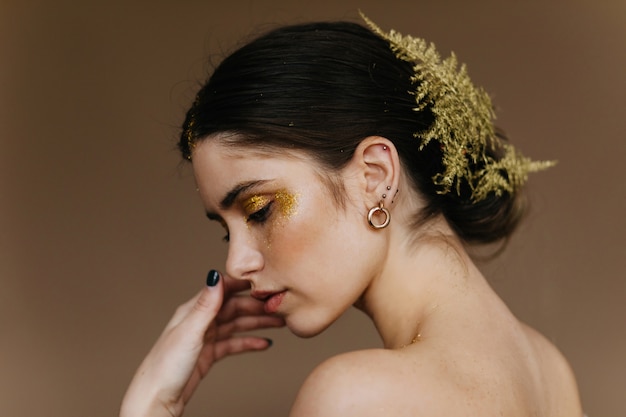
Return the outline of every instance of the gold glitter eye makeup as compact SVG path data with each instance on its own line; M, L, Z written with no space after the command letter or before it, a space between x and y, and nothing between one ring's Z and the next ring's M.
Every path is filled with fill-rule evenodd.
M281 219L287 219L295 213L297 200L296 195L285 190L279 190L273 195L254 195L243 200L242 205L246 223L251 222L262 224L268 220L272 214L273 207L277 208L277 214L281 217L277 221Z
M268 219L273 201L269 197L261 195L254 195L245 200L244 199L243 208L245 215L245 219L246 223L251 221L253 222L262 224Z
M297 200L297 196L284 190L280 190L275 194L275 198L279 206L281 213L283 217L287 218L295 214L296 210Z
M254 195L245 200L243 204L243 208L246 216L247 217L262 209L270 203L270 198L260 195Z

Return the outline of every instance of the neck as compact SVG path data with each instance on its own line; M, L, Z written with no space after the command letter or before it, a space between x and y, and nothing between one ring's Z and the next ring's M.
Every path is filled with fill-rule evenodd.
M386 348L399 348L440 334L461 321L469 308L478 307L488 286L484 279L473 263L460 242L442 218L434 222L429 229L430 233L412 241L398 232L391 231L387 260L380 274L374 278L355 306L363 311L373 320Z

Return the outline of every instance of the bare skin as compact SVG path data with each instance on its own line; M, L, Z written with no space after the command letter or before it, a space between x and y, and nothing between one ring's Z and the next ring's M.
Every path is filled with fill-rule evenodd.
M460 273L448 275L428 288L430 307L413 315L414 320L407 320L401 311L409 311L414 305L409 301L416 296L408 291L404 299L395 297L391 304L372 306L378 300L368 301L368 293L360 307L373 317L387 348L348 353L331 359L318 366L302 387L290 416L492 416L582 416L575 380L567 363L559 352L537 332L520 323L494 293L477 270L465 259L458 265ZM436 247L428 256L432 265L449 265L459 256Z
M309 337L321 332L353 305L371 317L384 343L384 349L357 351L331 358L318 366L303 385L292 408L291 417L400 416L434 416L582 417L575 380L562 355L539 334L519 322L489 286L441 215L415 230L412 219L422 205L420 197L408 184L392 142L378 136L364 139L351 162L340 174L345 190L345 206L332 208L333 199L310 158L300 154L274 154L224 145L218 137L203 141L194 149L193 164L200 195L210 217L225 225L231 241L226 265L227 301L223 308L223 288L206 289L179 311L140 368L127 393L120 417L180 416L193 391L215 361L230 354L267 348L267 342L259 338L235 338L236 332L286 324L294 334ZM388 188L402 190L392 202L384 200L392 215L392 224L383 230L372 230L365 220L369 209L377 205ZM248 286L261 300L232 297ZM232 190L241 190L241 184L249 184L229 205L222 204ZM177 375L169 375L171 366L183 370ZM292 196L289 205L284 200L283 195ZM258 221L260 211L268 214Z
M205 287L194 297L179 307L159 338L136 372L121 404L120 417L164 417L181 416L187 403L202 380L215 362L225 357L243 352L258 351L268 348L268 340L256 337L235 337L237 333L264 328L284 326L284 320L264 314L262 303L247 296L242 297L237 294L249 288L247 282L221 278L215 287Z

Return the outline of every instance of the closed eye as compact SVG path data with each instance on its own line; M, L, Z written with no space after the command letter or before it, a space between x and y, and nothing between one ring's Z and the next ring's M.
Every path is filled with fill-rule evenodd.
M271 201L262 208L248 216L247 221L250 221L261 224L265 222L269 217L274 202L272 201Z
M245 220L247 222L251 222L259 224L265 223L269 218L271 214L272 208L274 201L270 201L258 210L248 215ZM230 235L228 227L225 221L219 215L209 212L205 213L209 219L215 221L219 222L221 226L225 229L226 233L227 234L222 237L222 241L229 243L230 239Z

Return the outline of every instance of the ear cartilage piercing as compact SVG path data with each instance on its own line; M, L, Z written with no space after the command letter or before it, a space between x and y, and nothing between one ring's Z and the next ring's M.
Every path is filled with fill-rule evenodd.
M383 150L387 150L389 148L387 146L383 146Z
M391 186L387 186L386 188L388 191L391 190Z
M383 193L382 198L385 199L387 195L385 193L384 195Z

